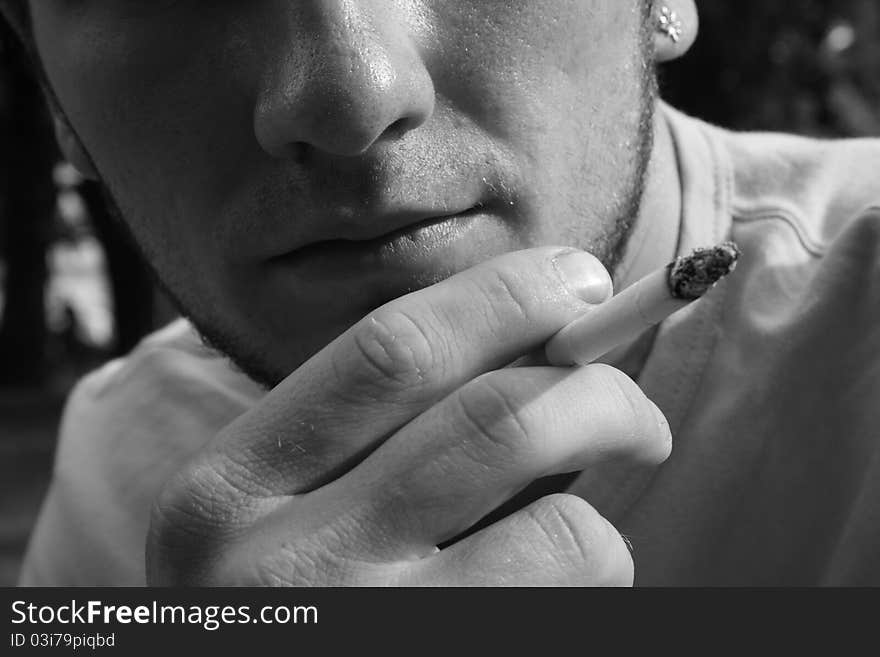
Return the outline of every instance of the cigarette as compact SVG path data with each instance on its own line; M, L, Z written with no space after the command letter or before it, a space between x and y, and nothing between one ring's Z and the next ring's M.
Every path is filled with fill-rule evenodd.
M545 346L547 361L556 366L588 365L617 347L635 339L643 332L700 298L720 280L733 271L740 256L740 249L731 241L709 248L695 250L691 255L678 258L668 265L650 274L563 328Z

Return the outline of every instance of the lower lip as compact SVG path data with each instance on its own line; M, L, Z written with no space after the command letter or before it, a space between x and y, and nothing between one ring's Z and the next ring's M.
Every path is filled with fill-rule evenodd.
M278 259L287 265L299 268L319 268L326 274L358 275L364 270L374 270L378 268L389 268L393 270L406 270L421 269L448 255L449 250L458 247L477 226L479 218L486 216L475 210L471 210L463 213L421 223L415 226L374 239L361 241L337 240L323 242L305 247Z
M501 246L503 229L496 216L474 209L460 214L428 222L369 241L355 241L335 240L312 245L275 259L273 263L281 265L284 278L292 274L300 295L309 294L303 288L322 294L326 302L335 303L330 297L337 292L349 295L356 291L362 301L372 306L439 281L458 271L468 268L486 258L486 248L494 250Z

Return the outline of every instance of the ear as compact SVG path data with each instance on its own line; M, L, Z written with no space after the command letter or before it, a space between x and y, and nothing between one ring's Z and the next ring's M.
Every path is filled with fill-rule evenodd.
M99 176L90 156L82 144L78 136L63 113L53 107L52 111L56 140L63 155L86 179L98 180Z
M699 20L698 13L694 0L654 0L651 19L654 32L655 56L658 63L667 62L681 57L690 49L697 37L699 29Z

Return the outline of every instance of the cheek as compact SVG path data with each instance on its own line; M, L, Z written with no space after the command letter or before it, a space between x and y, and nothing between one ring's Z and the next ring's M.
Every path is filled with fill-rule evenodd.
M572 207L594 206L601 209L614 205L622 180L629 180L643 104L644 60L641 45L641 11L639 3L616 0L526 0L507 2L484 1L471 3L465 16L450 11L438 23L447 27L444 42L451 45L436 60L444 90L457 110L463 107L473 121L507 147L523 178L519 182L522 213L540 217L538 224L548 223L553 215L569 215Z
M249 79L237 64L243 59L235 51L241 42L220 20L201 28L195 21L165 22L152 28L149 21L140 21L137 28L91 15L88 20L47 10L35 12L35 30L47 75L60 103L116 199L136 236L147 250L161 253L197 248L210 258L212 217L216 217L227 192L240 174L240 167L254 149Z
M478 3L449 3L435 9L437 24L443 26L438 38L440 44L434 65L443 75L437 75L438 83L458 106L465 106L479 123L508 138L543 130L545 126L575 115L616 110L615 106L631 99L633 82L638 76L641 13L637 2L598 0L483 0Z
M34 22L46 70L62 104L141 242L161 259L168 252L205 254L198 263L211 263L212 254L221 254L223 237L216 222L250 177L241 172L258 170L266 163L253 134L253 110L262 72L257 65L272 53L259 52L253 35L262 33L234 3L216 3L211 10L230 13L207 24L182 10L179 20L142 20L128 24L79 11L50 9L61 3L36 4ZM440 95L449 99L455 113L468 115L481 129L512 148L535 179L556 177L571 158L585 159L582 146L597 141L589 137L608 131L626 110L631 112L639 25L637 3L620 0L430 0L425 56Z

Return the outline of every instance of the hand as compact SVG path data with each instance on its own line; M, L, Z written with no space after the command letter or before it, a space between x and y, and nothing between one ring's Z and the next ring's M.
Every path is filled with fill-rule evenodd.
M439 551L436 546L450 541L535 479L617 459L656 464L668 458L671 443L668 425L657 407L623 374L602 364L581 368L503 367L544 343L557 330L611 294L609 275L594 257L572 249L542 248L505 255L387 304L357 324L293 373L256 407L223 430L201 454L168 483L154 506L147 548L147 574L150 585L631 585L634 565L621 535L586 502L568 494L550 495Z

